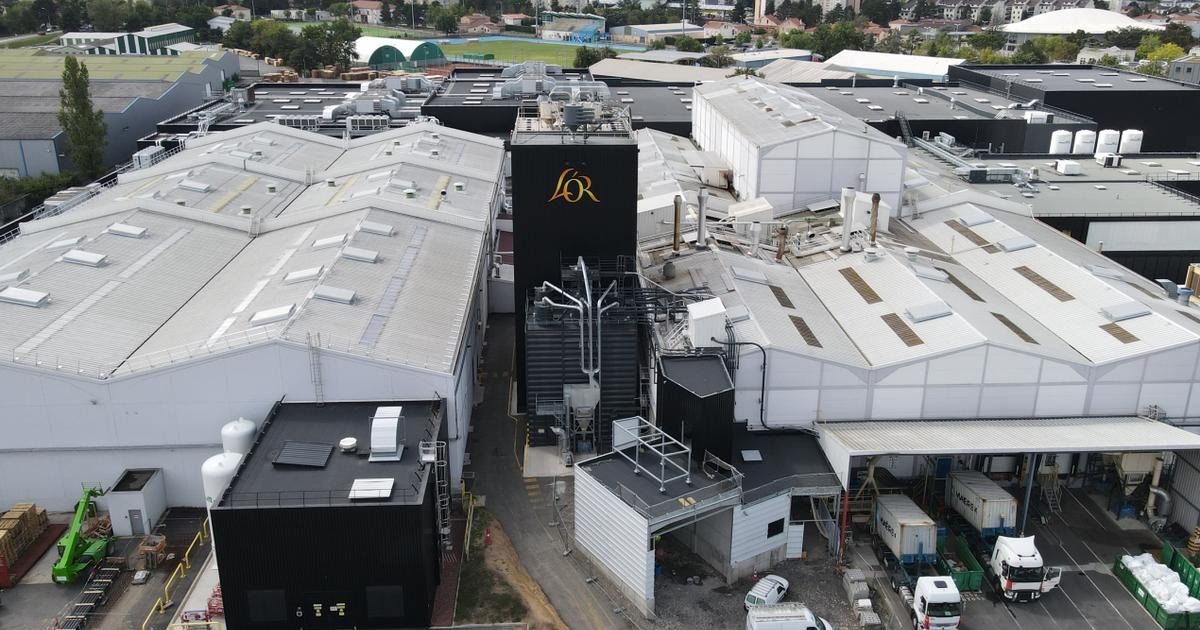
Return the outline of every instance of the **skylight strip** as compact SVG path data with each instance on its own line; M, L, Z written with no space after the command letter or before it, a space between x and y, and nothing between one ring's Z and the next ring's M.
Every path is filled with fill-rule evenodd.
M234 315L239 314L244 311L250 304L269 283L269 279L264 279L259 281L258 281L252 289L238 305L233 312Z
M25 258L35 253L43 251L48 246L52 243L62 239L66 236L67 232L62 232L37 245L36 247L0 266L0 271L16 264Z
M283 252L283 253L272 267L266 273L267 276L273 276L281 270L282 268L296 252L297 248L291 248Z
M236 321L236 317L231 317L224 320L222 323L207 340L206 345L211 345L221 338Z
M141 257L117 275L118 279L126 280L130 278L169 248L180 240L190 232L190 228L182 228L174 233Z
M16 348L15 353L24 354L32 351L65 327L123 283L115 280L110 280L63 314L21 345Z

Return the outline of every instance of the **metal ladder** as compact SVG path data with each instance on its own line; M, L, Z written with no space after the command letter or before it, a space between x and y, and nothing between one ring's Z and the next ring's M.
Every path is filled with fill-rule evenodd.
M447 451L447 444L443 441L438 441L434 443L436 447L436 461L434 465L437 509L438 527L441 542L444 549L449 550L453 548L451 525L451 498L449 490L449 481Z
M319 407L324 405L322 375L320 353L320 332L314 337L312 333L307 333L307 344L309 352L310 366L310 374L314 389L314 401Z
M907 146L913 146L912 133L910 124L906 116L903 112L897 111L895 116L899 124L903 140Z
M1061 505L1062 486L1059 477L1059 468L1057 463L1050 467L1048 472L1039 472L1039 482L1041 486L1042 496L1045 501L1050 512L1056 514L1060 514L1062 510Z

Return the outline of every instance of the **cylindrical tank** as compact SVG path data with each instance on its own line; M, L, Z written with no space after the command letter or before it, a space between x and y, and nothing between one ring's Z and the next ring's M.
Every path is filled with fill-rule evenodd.
M1127 129L1122 132L1119 145L1119 153L1124 154L1133 154L1141 152L1143 137L1143 131L1134 129Z
M252 447L256 433L256 427L255 423L240 416L239 418L224 425L221 430L221 438L223 449L226 453L236 453L244 456Z
M1068 154L1071 150L1072 132L1065 130L1056 130L1051 135L1049 153L1055 155Z
M205 497L205 508L211 508L216 503L233 478L242 459L242 454L226 452L211 457L204 461L201 467L202 480Z
M1097 143L1095 150L1096 153L1117 153L1119 148L1120 138L1120 134L1118 131L1109 129L1099 131Z
M1096 132L1091 130L1081 130L1075 134L1072 150L1072 154L1092 154L1095 150L1097 138Z
M986 537L1001 535L1015 535L1017 518L1017 505L1015 499L994 481L982 473L975 471L956 471L950 473L947 489L947 501L950 507L966 520L982 535Z
M937 535L935 522L926 514L906 495L880 495L876 500L875 529L877 535L902 563L907 564L918 562L935 562L937 553L936 544Z

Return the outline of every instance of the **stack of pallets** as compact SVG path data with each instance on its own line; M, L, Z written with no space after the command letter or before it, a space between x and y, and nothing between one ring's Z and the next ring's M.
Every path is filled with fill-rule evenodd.
M10 565L45 531L48 525L48 519L46 511L33 503L18 503L10 510L0 515L0 556Z

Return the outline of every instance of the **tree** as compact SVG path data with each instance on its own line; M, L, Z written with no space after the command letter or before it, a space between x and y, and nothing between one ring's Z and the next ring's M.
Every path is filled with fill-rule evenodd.
M934 8L928 0L918 0L914 8L914 12L915 20L919 21L920 20L931 16L934 10Z
M1126 11L1126 16L1133 18L1139 17L1145 13L1144 9L1136 2L1132 2Z
M1174 43L1165 43L1147 55L1146 59L1153 63L1166 63L1185 55L1185 51L1178 45Z
M748 31L744 31L737 34L734 39L736 45L741 46L745 46L749 44L752 38L752 34Z
M675 47L677 51L684 52L703 52L703 45L696 39L685 35L675 38Z
M436 30L440 31L448 35L458 31L458 19L451 13L443 13L437 17L435 25Z
M776 5L775 0L766 0L764 11L764 15L774 15L775 13Z
M980 33L966 37L966 42L972 47L978 50L990 49L991 50L998 50L1002 48L1008 39L1005 34L997 29L993 28L989 28Z
M354 10L353 5L345 2L336 2L328 5L327 9L332 15L336 16L349 17Z
M38 29L37 17L28 3L18 3L9 7L3 16L4 24L7 29L10 33L19 34L32 32Z
M649 50L662 50L666 48L666 42L662 39L655 39L649 43Z
M735 23L744 23L747 10L747 5L745 0L735 0L731 14L731 20Z
M984 6L980 11L978 24L982 25L986 25L991 24L992 20L992 8L989 6Z
M1096 61L1097 65L1108 67L1119 67L1121 63L1117 57L1106 53L1101 58Z
M1175 22L1170 22L1166 26L1164 31L1160 32L1160 38L1165 43L1171 43L1176 45L1185 50L1189 49L1197 43L1197 39L1193 36L1190 28L1183 23Z
M1093 4L1094 8L1102 10L1110 10L1110 3L1106 0L1093 0Z
M119 0L89 0L86 6L88 18L96 31L107 32L119 31L123 24L127 5Z
M1141 40L1135 51L1135 59L1145 59L1151 53L1158 49L1162 44L1162 40L1156 35L1145 35Z
M1106 43L1111 46L1115 46L1122 49L1132 49L1138 47L1142 39L1146 34L1146 30L1130 27L1126 27L1121 29L1107 32L1104 37Z
M1045 53L1037 44L1034 40L1026 40L1010 58L1013 64L1043 64L1047 61Z
M83 8L79 0L66 0L59 6L59 28L65 32L71 32L78 31L82 25L83 15Z
M700 60L701 65L717 68L722 68L734 65L734 61L727 46L717 46L709 49L708 54Z
M393 13L390 4L387 0L384 0L381 4L381 10L380 19L382 23L390 25L394 22Z
M581 46L576 49L574 61L574 67L579 68L587 68L603 59L616 57L616 52L607 47L601 48L586 46Z
M76 168L89 180L97 178L103 171L103 154L107 130L102 111L94 109L89 91L90 82L87 66L71 55L64 58L63 86L60 90L60 107L57 118L66 138L67 154Z
M53 23L57 14L56 6L52 0L33 0L31 8L38 21L39 25L48 25Z
M782 0L777 6L774 15L781 19L786 19L792 17L794 12L794 7L791 0Z

